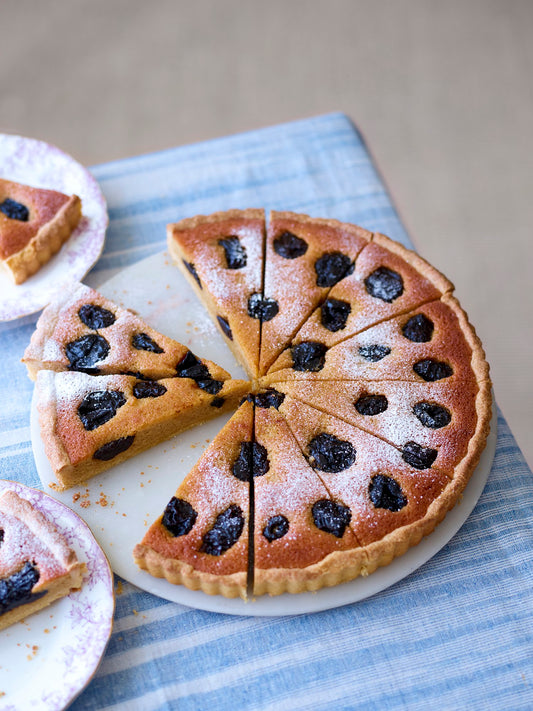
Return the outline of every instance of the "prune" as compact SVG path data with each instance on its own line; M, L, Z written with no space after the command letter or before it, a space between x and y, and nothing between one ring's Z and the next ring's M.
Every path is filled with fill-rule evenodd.
M264 537L270 542L281 538L286 535L289 529L289 521L284 515L276 515L269 518L262 532Z
M28 602L32 602L44 596L47 591L45 590L38 593L32 593L33 588L40 578L40 574L35 565L28 561L24 565L22 569L12 574L8 577L0 580L0 615L4 614L17 607Z
M317 275L316 284L320 287L332 287L354 271L354 262L348 256L338 252L331 252L325 254L315 262L315 271Z
M204 536L200 550L205 553L216 556L220 556L235 544L241 535L244 527L244 519L241 508L238 505L232 504L224 511L218 515L213 526Z
M109 310L94 304L84 304L79 309L78 314L81 321L88 327L94 330L96 330L108 327L114 323L116 319L115 315Z
M366 278L364 282L367 292L372 296L380 299L388 303L392 303L396 299L401 296L404 290L403 284L403 280L400 274L385 267L379 267Z
M153 381L140 381L135 383L133 387L133 396L138 399L159 397L166 393L167 389L163 384Z
M373 345L363 346L359 347L358 352L361 357L370 362L377 362L379 361L391 353L391 349L390 347L377 344L371 344Z
M355 462L356 456L356 451L352 444L348 441L341 440L335 436L327 433L321 433L313 438L308 445L309 456L311 465L318 470L330 473L337 473L349 468Z
M291 348L291 353L293 364L293 369L297 371L302 371L318 372L324 367L327 348L324 344L312 341L305 341Z
M274 239L273 245L274 251L280 256L287 259L294 259L304 255L307 251L309 245L302 239L289 231L285 231Z
M270 465L266 448L257 442L245 441L241 443L241 448L238 456L233 465L232 470L233 475L241 481L250 481L252 473L254 477L265 475L269 471Z
M422 401L415 404L412 411L424 427L435 429L441 428L449 424L452 418L451 413L443 406L436 404Z
M0 211L9 218L18 220L26 223L29 219L30 213L26 206L7 197L0 205Z
M108 442L95 451L92 458L99 460L108 461L112 459L128 449L133 443L134 439L134 435L124 437Z
M198 515L194 508L186 501L180 498L172 497L165 509L162 519L162 525L175 537L177 537L188 534L192 529L196 521Z
M407 504L407 500L400 486L396 480L386 475L379 474L372 477L368 490L370 499L374 507L386 509L392 512L396 512L400 510Z
M356 410L363 416L373 416L384 412L388 407L388 401L385 395L376 395L364 394L355 403Z
M187 352L180 362L176 365L176 371L177 377L190 378L194 380L205 379L210 379L210 374L207 366L198 359L191 351L187 351Z
M164 349L159 346L148 334L144 333L137 333L132 336L132 345L135 349L140 350L151 352L158 354L164 353Z
M409 441L404 446L402 450L402 459L411 466L420 470L426 469L431 467L438 455L438 451L428 447L427 448L420 445L413 441Z
M423 314L417 314L409 319L402 328L403 335L408 339L414 342L429 342L432 338L434 330L434 325L432 321Z
M449 377L453 374L453 369L449 364L431 359L424 359L414 364L413 369L415 373L416 373L426 381L432 382Z
M340 300L329 298L321 305L321 323L326 329L332 332L336 332L345 328L348 317L351 312L351 305L347 302Z
M105 359L108 355L110 350L110 346L107 340L102 336L98 334L87 334L67 344L65 349L66 355L69 361L69 369L94 374L99 372L98 368L94 368L95 364Z
M279 392L274 389L270 389L254 396L254 401L256 406L260 408L268 408L273 407L278 410L285 398L285 394Z
M77 408L78 415L84 427L87 431L91 431L101 426L113 418L116 414L117 410L126 403L126 398L122 392L118 390L105 390L88 393Z
M279 306L276 300L268 297L264 297L259 293L253 293L248 300L248 315L253 318L258 319L263 322L272 320L279 313Z
M218 244L223 247L225 254L227 268L233 270L245 267L247 263L247 256L245 248L241 244L239 238L236 236L230 236L218 240Z
M184 265L189 272L193 277L197 283L201 290L203 288L199 276L193 263L183 260L182 260Z
M233 336L231 328L230 328L228 320L223 317L219 315L217 315L217 320L222 331L225 334L228 339L233 340Z
M313 519L316 526L321 530L332 534L338 538L342 538L346 528L350 523L352 515L350 509L343 504L327 499L323 499L318 501L313 505L312 510Z
M217 409L222 407L222 406L225 402L225 398L221 397L214 397L210 404L213 407L217 408Z
M197 379L196 382L199 387L206 392L210 394L215 395L222 389L224 384L223 381L216 380L210 377L203 379Z

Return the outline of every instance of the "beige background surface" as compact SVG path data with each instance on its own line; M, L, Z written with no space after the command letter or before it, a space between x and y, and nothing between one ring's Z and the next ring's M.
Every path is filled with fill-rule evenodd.
M336 110L345 111L363 131L420 253L455 281L458 294L484 342L491 366L497 399L529 461L533 465L533 81L533 2L529 0L271 0L267 2L234 0L2 0L0 131L36 137L56 144L87 165Z

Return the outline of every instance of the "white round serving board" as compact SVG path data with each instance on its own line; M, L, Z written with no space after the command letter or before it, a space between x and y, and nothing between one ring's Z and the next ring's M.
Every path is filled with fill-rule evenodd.
M401 557L367 577L313 593L287 594L274 597L264 596L248 601L212 596L155 578L137 568L131 552L153 521L158 518L179 484L230 416L225 414L206 424L188 431L129 460L88 481L85 486L62 492L51 490L55 478L44 452L40 436L34 396L32 405L31 434L37 470L46 491L75 510L89 525L106 554L114 571L128 581L147 591L166 599L199 609L229 614L259 616L292 615L319 611L355 602L381 591L405 577L435 555L460 528L474 507L485 485L493 460L496 443L496 417L492 421L491 434L480 462L466 489L462 500L433 533ZM214 360L237 378L246 377L218 331L179 271L166 253L160 253L128 268L100 287L100 291L110 299L135 310L155 328L187 345L199 356Z
M33 615L0 631L0 710L5 711L20 711L24 709L35 709L41 711L61 711L83 690L92 678L104 653L111 633L114 609L113 576L105 556L86 524L72 511L60 502L42 492L12 481L0 480L0 492L10 488L27 500L53 522L77 555L87 566L82 588Z
M70 156L54 146L38 140L14 135L0 134L0 178L40 188L54 189L69 195L77 194L82 200L82 217L77 227L58 253L34 275L22 284L16 286L5 269L0 268L0 321L9 321L38 311L55 298L67 282L82 279L99 258L103 249L108 221L106 202L98 183L88 170Z

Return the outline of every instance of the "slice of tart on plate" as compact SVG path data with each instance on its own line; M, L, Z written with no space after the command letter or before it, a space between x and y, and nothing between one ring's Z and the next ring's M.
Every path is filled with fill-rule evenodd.
M23 283L43 266L57 253L79 223L81 216L81 202L78 196L74 195L69 196L57 191L33 187L0 178L0 263L16 284Z
M56 529L54 525L27 501L12 490L4 490L0 495L0 630L40 610L60 598L81 587L85 564L79 562L75 553Z
M229 379L222 381L214 394L202 388L193 378L176 377L152 381L126 375L95 376L79 372L42 370L38 374L36 388L41 435L46 453L61 489L69 488L183 431L236 408L249 389L248 382Z
M249 484L253 451L254 410L252 402L245 401L208 447L168 503L162 515L149 529L141 542L134 547L134 559L140 567L156 577L165 578L170 582L208 593L246 599L249 555L250 488Z

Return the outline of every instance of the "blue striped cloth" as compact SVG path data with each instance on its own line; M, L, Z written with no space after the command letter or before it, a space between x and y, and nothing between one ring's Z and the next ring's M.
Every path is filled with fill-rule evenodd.
M533 478L503 417L499 413L496 457L487 485L476 508L458 534L430 561L396 585L362 602L316 614L281 618L234 617L195 610L156 598L124 582L118 596L113 636L97 675L70 708L76 711L99 709L155 709L253 711L371 709L533 709L532 616ZM265 206L356 222L409 245L408 238L358 132L344 115L333 114L94 167L93 171L109 202L110 224L104 255L85 281L95 286L126 266L165 248L165 224L183 217L235 207ZM0 476L40 487L30 446L29 415L32 386L19 360L34 330L35 316L0 326L3 376L0 380Z

